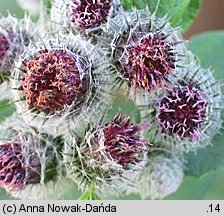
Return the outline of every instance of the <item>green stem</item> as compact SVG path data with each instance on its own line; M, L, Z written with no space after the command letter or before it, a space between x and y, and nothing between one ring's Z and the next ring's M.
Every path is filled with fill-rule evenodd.
M90 187L90 191L87 191L82 194L79 198L79 200L101 200L101 197L100 196L96 194L95 189L94 183L92 183Z

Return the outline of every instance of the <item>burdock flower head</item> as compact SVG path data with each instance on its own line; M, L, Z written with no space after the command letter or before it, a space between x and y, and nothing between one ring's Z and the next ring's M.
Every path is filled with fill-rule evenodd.
M159 113L157 117L162 127L162 133L166 133L169 132L178 135L182 140L186 137L189 137L194 140L200 140L202 134L201 130L202 124L206 121L207 117L207 110L208 102L204 95L198 90L200 89L195 88L194 84L190 84L186 86L180 86L171 90L158 104Z
M211 140L214 135L221 126L220 111L221 113L221 100L222 94L219 82L215 80L210 70L203 69L193 64L187 69L183 69L179 72L179 76L172 89L167 92L163 98L159 100L156 106L157 108L157 119L161 128L161 132L168 136L174 137L178 140L185 143L191 143L195 149L195 147L201 147L211 143Z
M65 27L70 28L76 31L86 32L94 30L99 29L104 25L106 25L120 3L116 0L66 0L55 0L53 4L52 13L52 17L53 21L57 22L61 25Z
M34 33L34 27L31 21L28 17L26 17L22 20L18 20L15 18L9 15L8 17L1 17L0 20L0 83L1 83L10 76L10 70L13 68L14 62L17 56L23 51L24 47L27 47L29 43L32 38L32 30Z
M63 110L65 106L69 106L75 104L82 103L85 95L89 88L90 80L90 76L87 59L83 57L78 55L62 49L56 50L50 50L46 49L40 51L30 59L23 62L23 64L25 67L25 75L21 83L21 87L24 92L28 106L32 108L36 111L42 111L48 114L53 114L57 111Z
M86 29L99 27L101 25L107 22L108 18L112 5L113 0L82 0L84 1L76 0L72 0L71 3L71 9L72 11L71 16L71 20L76 27L80 28L84 28Z
M6 53L10 47L10 45L8 41L5 36L1 33L0 34L0 42L1 40L0 48L0 52L1 62L3 62L3 58Z
M13 190L22 190L25 185L28 184L32 184L40 182L40 171L41 167L39 159L37 154L31 150L27 153L29 154L29 158L27 161L24 154L24 147L16 140L14 140L14 141L3 144L0 147L0 183L1 187L5 188L5 187L9 188Z
M50 184L49 182L56 182L60 176L59 165L60 151L62 151L63 145L63 140L59 137L54 138L51 136L44 134L38 134L35 129L26 127L26 126L13 116L4 124L5 128L1 132L0 159L0 186L13 196L22 199L26 198L31 199L36 196L37 191L32 189L37 185L44 185L45 183ZM54 188L49 188L49 191L53 192ZM2 136L7 137L3 141ZM38 199L44 198L42 195ZM45 192L47 195L47 190ZM14 121L12 124L11 121Z
M40 44L38 48L31 47L25 55L19 60L15 74L13 78L20 79L20 82L13 83L18 90L14 90L14 94L19 101L17 109L24 113L25 108L30 116L30 114L42 116L42 123L47 119L53 119L52 125L57 124L68 117L75 117L77 124L81 117L88 118L92 117L91 113L98 115L97 113L101 109L94 110L102 102L106 104L105 98L99 95L107 79L107 64L104 60L103 55L101 55L101 62L99 62L99 53L90 43L83 41L79 36L73 38L73 43L69 44L64 37L57 41L49 39L46 43ZM100 108L104 111L104 104ZM55 118L57 118L59 122L54 122ZM21 99L25 98L25 103Z
M114 162L120 165L125 169L129 167L129 165L138 164L143 158L142 156L147 149L147 141L143 139L142 134L141 136L141 131L149 125L148 123L136 124L132 124L130 121L130 116L121 113L117 113L114 117L112 121L111 121L103 127L98 129L91 134L88 139L88 144L92 154L98 160L102 162L103 158Z
M166 20L156 18L149 15L142 11L134 10L130 12L125 12L121 15L115 16L111 21L111 25L108 31L105 35L110 34L114 35L114 38L111 44L112 55L111 59L115 68L115 72L118 81L123 82L126 80L128 85L134 90L134 93L139 92L146 94L152 93L155 89L167 87L167 77L174 74L177 67L182 64L183 58L182 56L185 49L182 38L177 29L173 29Z
M150 125L146 123L135 124L130 122L130 116L122 113L117 113L111 121L105 125L91 130L86 133L84 141L80 145L77 141L73 151L75 152L79 151L74 155L79 155L79 159L73 156L72 165L68 165L68 171L71 175L68 176L70 180L75 182L82 188L88 188L93 182L97 189L102 189L106 185L115 186L114 181L124 180L123 175L128 172L140 171L144 166L146 162L146 157L148 149L148 143L141 134L142 130ZM79 167L81 163L83 168ZM74 158L76 159L74 163Z

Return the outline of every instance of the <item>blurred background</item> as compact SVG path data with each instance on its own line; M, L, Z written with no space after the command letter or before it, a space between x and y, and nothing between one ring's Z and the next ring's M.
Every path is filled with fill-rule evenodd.
M185 177L184 183L178 191L174 194L166 198L169 199L224 199L224 189L223 185L224 175L224 167L220 167L215 170L213 170L203 175L199 178L194 177L190 176ZM184 34L186 39L190 39L191 37L208 31L215 30L224 30L224 0L202 0L201 10L199 15L189 30ZM8 11L12 14L19 18L22 18L24 13L22 9L17 5L16 0L0 0L0 13L3 15L7 15ZM67 199L75 199L79 197L80 193L73 190L68 190L65 197ZM10 199L9 195L6 195L4 191L0 189L0 199ZM119 197L115 199L138 199L140 198L134 195L127 197ZM219 63L223 65L219 67L224 69L223 63ZM219 46L224 46L224 44L219 44ZM220 59L224 58L222 56ZM31 2L34 0L30 0Z
M189 38L194 35L197 34L207 31L213 30L217 30L224 29L224 0L202 0L202 3L200 13L187 33L185 33L186 38Z

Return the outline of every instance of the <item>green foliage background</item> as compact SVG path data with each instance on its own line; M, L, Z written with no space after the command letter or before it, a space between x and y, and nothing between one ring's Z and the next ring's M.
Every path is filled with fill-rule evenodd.
M188 162L187 167L186 176L182 185L176 193L169 196L165 199L224 199L224 189L223 185L224 173L224 137L221 133L215 136L213 142L213 146L207 148L199 151L197 155L193 154L187 155ZM173 27L181 26L183 31L186 31L190 26L197 15L200 7L200 0L122 0L126 9L130 9L134 5L139 8L144 8L148 2L149 4L149 10L156 13L157 16L162 17L164 16L171 17L170 21ZM214 74L217 79L224 79L224 63L223 59L224 53L224 31L212 31L200 35L194 36L189 44L189 48L198 56L203 67L212 67L214 70ZM14 0L1 0L0 11L3 15L7 15L7 8L11 14L15 14L18 18L22 17L24 13L18 6ZM117 98L114 102L114 109L116 109L118 105L121 106L122 110L128 112L137 113L136 118L139 117L137 108L129 101L127 105L122 104L123 98ZM13 112L13 108L8 103L8 101L0 101L0 121L2 121ZM65 199L77 199L81 194L68 186ZM131 196L119 197L108 197L108 199L140 199L136 194ZM0 199L10 199L10 197L2 190L0 190ZM89 194L85 194L85 196L90 196Z

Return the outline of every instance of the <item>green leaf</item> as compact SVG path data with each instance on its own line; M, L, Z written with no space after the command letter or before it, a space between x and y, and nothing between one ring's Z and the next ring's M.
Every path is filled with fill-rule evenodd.
M224 136L219 134L214 137L213 141L213 145L201 150L197 151L197 154L193 153L189 153L186 158L188 162L187 167L187 175L196 176L200 176L208 171L216 168L222 164L224 164L224 142L223 144Z
M16 17L21 18L23 18L24 14L24 12L17 4L15 0L8 0L6 1L1 1L0 13L4 15L5 16L9 15L8 14L8 10L11 14L16 14Z
M182 1L176 0L160 0L160 2L156 15L159 17L163 17L167 15L167 17L171 18L171 23L172 27L182 27L183 31L185 31L189 28L193 21L197 16L200 8L200 0L180 0ZM157 6L158 0L152 0L151 2L150 0L149 8L152 13L155 11Z
M13 200L16 198L11 197L4 189L0 188L0 200Z
M150 0L121 0L122 3L125 9L128 10L132 8L134 6L139 9L144 9Z
M224 189L223 185L224 173L224 167L220 167L219 169L209 172L199 178L189 176L185 177L184 182L177 192L167 197L166 199L173 200L215 200L220 200L224 199Z
M186 9L190 2L190 0L179 0L181 1L175 0L159 0L160 1L159 3L158 10L156 14L156 15L160 17L164 17L164 16L168 15L168 17L170 17L174 20L176 19L175 15L179 17L181 13L183 13ZM158 0L152 0L151 0L149 4L149 8L152 13L156 10L158 2Z
M199 0L191 0L187 8L183 14L182 15L182 19L181 17L179 21L177 20L175 25L178 26L182 26L183 31L185 31L186 32L190 27L195 19L198 15L200 10L201 5L201 1Z
M0 122L4 121L6 118L13 114L14 110L14 108L13 104L12 104L7 100L2 100L4 101L0 101Z
M200 8L200 0L122 0L125 9L128 10L132 8L134 6L138 8L139 9L143 9L148 5L151 13L156 13L156 16L161 17L168 16L166 17L171 18L171 25L174 27L178 27L180 26L185 31L189 28L193 21L197 16Z
M102 200L100 196L97 194L96 195L94 183L93 181L90 187L89 191L87 191L80 196L79 199L80 200Z
M200 58L201 62L201 64L205 67L210 67L214 68L215 72L215 74L214 74L217 79L224 78L224 63L223 59L224 53L224 31L213 31L205 33L192 37L189 47L194 54L195 54Z
M41 2L42 6L42 11L43 9L48 16L50 13L50 9L51 11L52 4L51 0L42 0L42 4Z
M101 200L101 199L95 192L91 191L90 192L86 192L82 195L81 196L79 199L80 200Z
M133 115L132 116L132 121L138 123L141 121L141 116L140 111L138 107L133 100L125 98L127 97L121 94L117 94L113 102L112 107L112 108L108 110L106 117L104 121L106 123L110 121L119 110L120 108L120 111L125 113Z

